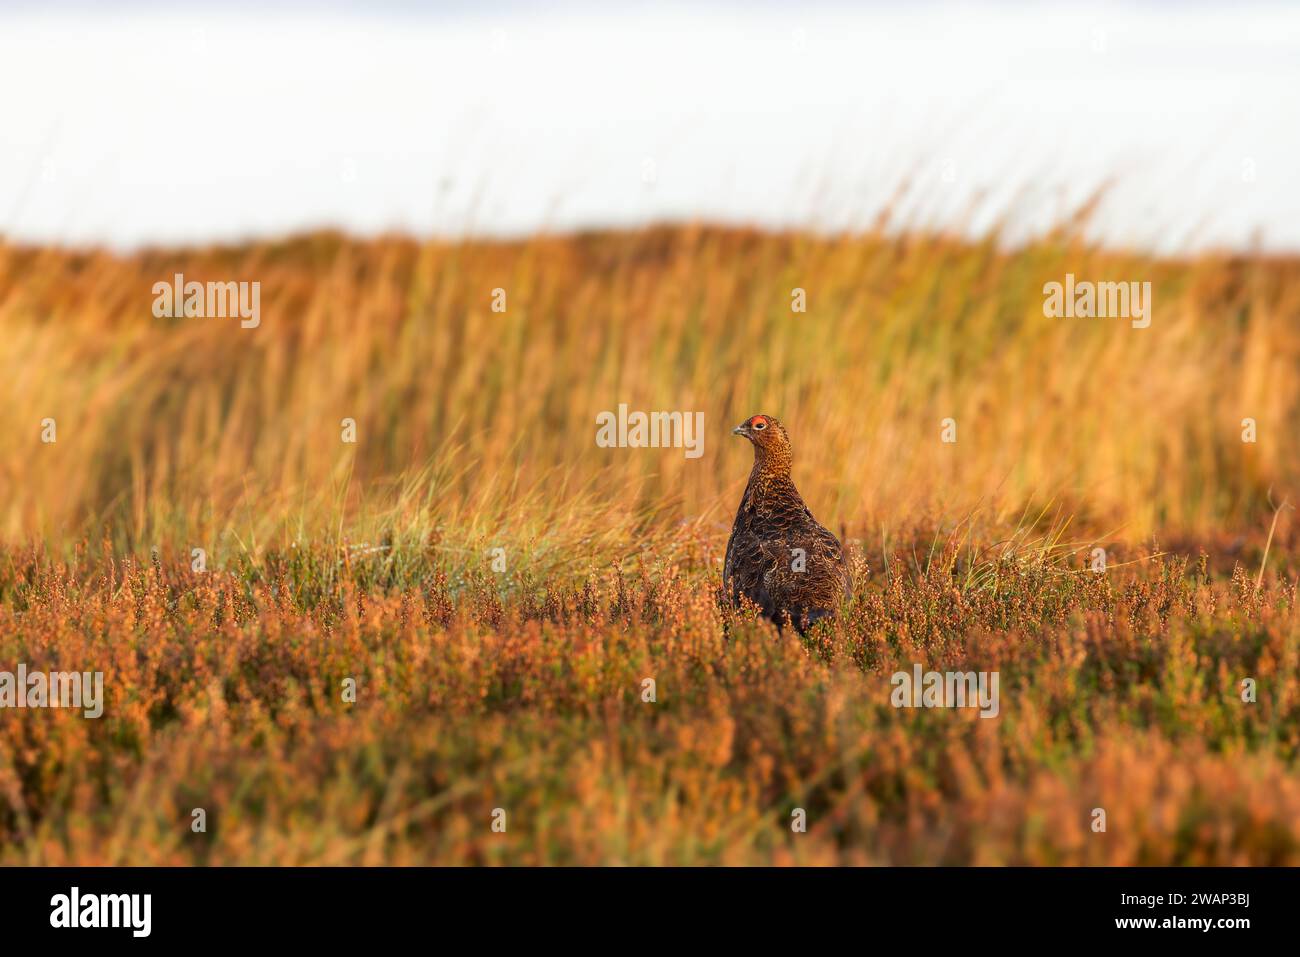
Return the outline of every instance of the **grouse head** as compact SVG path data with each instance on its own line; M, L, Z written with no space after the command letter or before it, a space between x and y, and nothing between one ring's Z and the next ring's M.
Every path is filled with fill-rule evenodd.
M732 430L733 434L740 435L748 439L755 448L755 468L765 471L788 473L791 459L791 448L788 434L780 422L772 416L759 414L751 417Z

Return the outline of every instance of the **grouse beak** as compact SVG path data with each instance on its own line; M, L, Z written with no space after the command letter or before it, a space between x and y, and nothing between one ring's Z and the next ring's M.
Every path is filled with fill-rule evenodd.
M747 424L743 423L732 429L732 435L748 436L749 432Z

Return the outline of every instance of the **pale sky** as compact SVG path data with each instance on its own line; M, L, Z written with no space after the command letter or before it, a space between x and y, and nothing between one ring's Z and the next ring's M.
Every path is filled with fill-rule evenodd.
M603 5L454 5L432 10L410 1L355 13L349 4L270 3L234 5L8 6L0 18L0 235L24 241L132 246L235 240L330 226L365 235L381 231L493 235L682 219L833 228L863 226L892 205L898 225L948 227L977 234L1001 218L1012 241L1034 233L1110 181L1094 232L1108 242L1179 253L1214 246L1300 250L1300 8L1274 4L866 5L825 4Z

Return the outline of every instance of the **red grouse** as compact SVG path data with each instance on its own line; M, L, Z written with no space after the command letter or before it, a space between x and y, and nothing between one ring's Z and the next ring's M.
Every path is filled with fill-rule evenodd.
M772 416L754 415L732 431L748 439L754 446L754 462L726 550L723 578L724 593L738 606L742 596L760 607L764 615L781 626L787 618L802 636L816 620L834 615L841 601L850 594L851 581L841 545L834 535L816 521L791 480L791 446L785 428Z

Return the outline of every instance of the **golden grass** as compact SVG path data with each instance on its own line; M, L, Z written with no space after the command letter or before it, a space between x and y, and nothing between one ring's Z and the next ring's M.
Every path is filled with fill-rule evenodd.
M105 717L0 708L0 863L878 863L1183 864L1300 863L1297 527L1300 425L1300 260L1213 256L1176 262L1090 248L1065 232L1012 252L937 236L826 236L682 227L513 242L354 241L327 234L238 248L117 255L0 246L0 436L0 667L105 671ZM719 561L750 457L730 425L759 410L781 417L795 439L795 478L818 518L850 540L857 586L845 614L804 641L718 603ZM889 675L917 663L934 670L998 670L1001 715L891 708ZM1117 319L1044 319L1041 288L1069 273L1096 280L1150 280L1156 313L1145 331ZM179 271L188 279L261 282L261 327L244 331L235 319L154 319L151 286ZM705 412L705 452L597 448L595 415L625 402L633 409ZM1108 572L1085 571L1094 544L1107 546ZM942 418L958 421L958 443L940 442ZM1242 418L1258 420L1258 443L1241 442ZM342 418L358 421L358 443L341 442ZM790 831L793 808L808 811L808 833ZM808 313L790 312L793 288L807 291ZM506 572L491 571L489 548L505 548ZM208 571L191 570L190 549L208 551ZM57 420L57 442L39 441L44 418ZM643 678L656 678L658 702L641 701ZM209 812L208 832L189 829L196 807ZM495 807L508 812L506 834L489 828ZM1095 807L1107 810L1106 834L1090 830ZM1258 701L1241 701L1242 679L1257 681ZM506 290L507 313L491 312L493 289ZM355 705L340 696L347 677L360 685Z
M1063 235L1012 253L938 237L816 237L685 227L510 243L351 241L330 234L240 248L120 257L0 247L0 375L12 386L2 412L0 538L68 543L108 528L118 548L140 552L167 542L229 556L297 542L440 537L450 549L495 536L539 550L577 546L599 561L636 547L649 532L699 520L725 530L747 472L749 449L728 430L757 410L781 416L796 442L796 479L821 520L865 539L920 519L963 518L978 508L1005 522L1051 503L1083 533L1140 542L1152 534L1204 537L1258 531L1271 517L1267 491L1296 500L1300 417L1300 262L1216 257L1169 262L1093 249ZM1069 273L1100 280L1151 280L1156 314L1150 329L1132 329L1124 319L1044 319L1042 286ZM597 449L595 416L624 402L636 410L703 410L707 429L704 457L690 461L679 451ZM194 280L261 281L261 327L243 331L234 319L154 319L150 286L179 272ZM1241 442L1241 419L1258 420L1258 443ZM59 441L40 443L40 421L55 418ZM957 420L957 444L940 442L942 418ZM342 418L358 421L358 443L341 442ZM791 289L806 290L808 313L791 313ZM506 290L508 312L491 312L492 289Z

